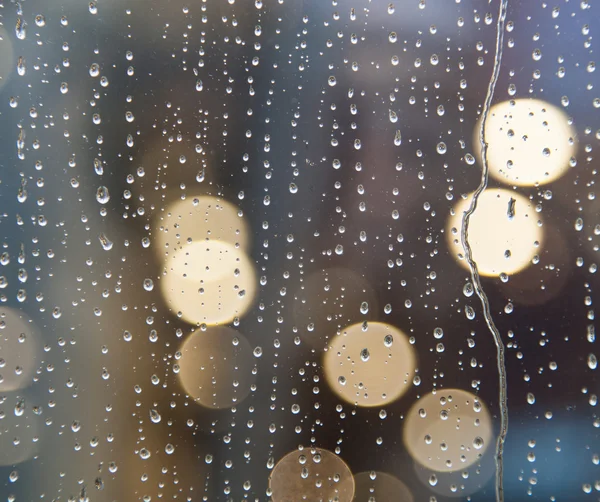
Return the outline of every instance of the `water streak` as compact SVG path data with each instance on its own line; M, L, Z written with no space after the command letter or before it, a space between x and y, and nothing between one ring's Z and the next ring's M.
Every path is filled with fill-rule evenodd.
M497 351L497 365L499 377L499 388L500 430L496 444L496 502L504 502L503 475L503 452L508 426L507 385L506 381L505 350L501 336L492 318L488 299L482 287L476 264L472 257L472 253L468 238L468 228L470 219L476 208L479 196L487 188L488 178L487 145L485 137L485 127L500 70L503 47L503 42L508 0L500 0L497 26L494 64L484 103L479 134L481 147L482 165L481 181L474 193L468 210L464 213L462 221L461 238L462 243L476 293L481 302L486 323L493 337Z

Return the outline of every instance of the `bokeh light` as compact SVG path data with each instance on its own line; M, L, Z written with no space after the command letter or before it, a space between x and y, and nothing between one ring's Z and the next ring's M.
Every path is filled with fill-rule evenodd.
M252 350L247 340L243 335L228 327L212 327L205 331L197 330L188 337L182 345L180 349L181 356L178 362L179 368L179 380L188 395L195 399L197 403L209 408L218 409L227 408L239 403L247 397L255 380Z
M40 415L35 413L36 408L42 410L33 404L34 400L30 394L20 392L8 392L0 396L0 466L7 466L22 463L32 458L39 451L39 434L43 431Z
M183 319L190 323L212 325L229 323L236 317L241 317L252 304L257 288L257 280L253 264L244 252L230 244L220 241L192 243L167 258L163 275L161 279L161 290L167 305Z
M440 496L453 498L462 497L467 497L479 491L488 484L495 472L495 447L493 446L486 449L481 458L468 467L456 471L448 472L441 472L426 468L417 462L413 464L417 479L429 490Z
M332 338L324 355L324 371L329 385L340 398L349 403L364 407L384 406L393 402L404 394L411 385L416 365L416 354L406 335L396 327L381 322L370 322L351 325Z
M525 197L513 191L502 189L486 189L480 194L475 212L471 215L468 232L468 237L473 259L476 262L479 274L485 276L499 276L502 272L508 275L517 273L531 264L532 260L541 250L543 231L538 222L540 218L535 211L535 205ZM469 194L467 198L460 201L454 208L454 213L449 217L446 228L447 239L450 251L464 268L469 270L461 240L462 221L464 213L468 210L473 194Z
M491 418L486 406L474 394L458 389L444 389L426 395L414 403L406 417L403 434L405 446L414 460L427 469L438 472L451 472L465 469L479 460L493 441L492 424Z
M0 391L11 391L27 387L31 382L32 376L39 363L39 355L41 351L39 336L37 329L30 320L21 311L3 306L0 310Z
M222 241L234 246L239 246L242 250L247 250L251 241L251 234L248 224L243 216L239 216L239 208L223 199L206 195L188 196L183 200L179 200L167 206L164 212L160 212L155 219L153 237L154 247L160 257L172 254L190 243L210 241Z
M348 466L341 458L328 450L315 448L304 448L289 453L276 463L269 480L269 485L272 493L271 498L273 502L330 501L349 502L353 500L355 490L354 479Z
M363 472L359 473L354 476L355 484L355 493L354 502L414 502L412 494L406 485L394 476L383 472L372 471L370 472Z
M486 123L485 132L488 145L487 157L490 175L501 182L518 186L530 186L547 184L561 177L569 169L571 157L575 154L575 143L576 133L567 116L560 108L539 99L517 99L499 103L491 107ZM480 158L479 123L474 131L474 142Z

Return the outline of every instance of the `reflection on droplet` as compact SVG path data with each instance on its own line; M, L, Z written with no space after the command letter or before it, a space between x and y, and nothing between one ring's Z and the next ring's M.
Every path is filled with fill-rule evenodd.
M39 361L40 345L39 334L30 319L21 312L13 308L1 307L0 312L0 392L11 391L27 387L31 382L32 377Z
M571 157L575 154L576 132L567 115L559 108L549 103L535 99L517 99L499 103L491 107L486 123L486 140L489 146L487 155L490 175L499 181L518 186L530 186L549 183L561 177L569 169ZM474 141L480 158L479 125L477 125L474 134Z
M491 417L485 405L474 395L459 389L445 389L427 395L417 401L408 412L404 428L404 444L415 461L427 469L437 472L452 472L464 469L477 462L493 441Z
M522 270L530 264L535 255L539 253L544 231L538 223L539 218L531 201L515 192L503 189L486 189L478 199L477 208L470 218L468 238L472 253L473 260L476 262L479 274L486 276L497 276L502 273L513 274ZM464 257L465 253L461 241L461 234L463 213L469 208L472 195L471 193L466 200L462 200L455 206L453 215L448 219L446 235L451 253L465 269L469 269ZM507 212L509 207L514 208L510 218Z
M405 484L394 476L383 472L370 471L372 472L362 472L354 475L355 485L355 493L354 502L368 502L372 500L379 502L413 502L414 500L411 492Z
M239 209L231 203L216 197L201 195L196 197L189 196L184 200L179 200L166 207L165 211L160 213L154 225L154 247L161 256L181 248L189 243L211 241L223 241L233 246L239 245L241 249L248 249L251 238L251 233L245 218L238 216Z
M257 286L257 280L253 264L244 252L225 242L211 241L192 243L167 258L163 275L160 282L163 296L166 302L175 313L187 322L210 325L227 323L244 314L253 302Z
M328 383L336 394L348 403L366 407L379 406L390 403L402 396L411 385L416 363L415 352L406 335L397 328L387 324L376 322L369 322L365 331L363 323L352 324L331 339L324 357L324 370ZM387 345L388 336L393 338L393 343Z
M349 468L341 458L328 450L313 448L304 448L292 452L281 458L275 466L269 479L269 485L272 492L272 502L326 501L349 502L353 500L355 489L353 476Z
M244 336L229 327L213 327L204 331L198 330L191 334L182 345L180 349L181 357L179 361L179 379L187 394L194 398L198 403L206 407L216 409L227 408L239 403L247 397L255 380L252 370L253 366L252 349Z

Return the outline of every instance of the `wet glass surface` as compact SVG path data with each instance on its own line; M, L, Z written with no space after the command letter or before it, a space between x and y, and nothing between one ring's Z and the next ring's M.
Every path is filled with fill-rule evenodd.
M123 500L310 501L600 500L598 381L595 317L600 222L595 183L600 132L600 97L594 37L600 15L594 1L409 0L405 1L214 0L196 1L0 2L0 495L2 500L111 501Z

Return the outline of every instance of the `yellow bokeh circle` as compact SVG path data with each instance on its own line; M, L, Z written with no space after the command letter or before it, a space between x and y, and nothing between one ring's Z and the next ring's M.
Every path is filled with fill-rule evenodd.
M247 250L250 244L251 236L250 228L244 217L240 215L239 208L223 199L207 195L199 195L191 196L168 205L164 211L158 214L154 221L153 234L154 247L160 257L173 254L190 243L213 241L222 241L236 247Z
M371 407L388 405L403 395L410 387L415 372L416 360L415 352L406 335L396 327L379 322L353 324L331 338L324 356L324 370L327 381L332 390L342 399L351 404L363 407Z
M427 469L439 472L451 472L464 469L478 461L493 441L492 423L490 414L486 407L474 394L458 389L444 389L426 395L414 403L406 417L403 434L404 444L414 460Z
M354 479L348 465L338 456L328 450L315 448L302 448L289 453L279 460L275 466L269 479L269 484L272 502L336 501L341 502L353 502L355 489Z
M369 472L363 472L359 473L354 476L355 484L355 502L369 502L373 500L377 502L413 502L414 500L411 492L405 484L393 475L382 472L371 471Z
M486 189L479 196L476 209L470 218L468 230L468 241L470 245L473 259L476 262L479 274L485 276L497 276L504 272L508 275L519 272L531 264L534 257L539 253L543 238L543 229L539 222L540 218L535 210L535 205L525 197L513 191L502 189ZM460 201L453 209L454 214L449 217L446 227L447 240L451 253L465 269L469 269L465 257L465 251L462 245L461 234L463 216L470 206L472 193L467 198Z
M501 182L518 186L530 186L547 184L561 177L569 169L571 160L576 151L576 132L568 117L560 108L539 99L517 99L499 103L491 107L485 125L485 137L488 144L487 157L490 175ZM480 133L480 122L474 130L474 143L479 153L481 153L479 133Z
M161 290L166 304L185 321L194 324L204 324L208 325L225 324L244 314L252 304L257 288L257 279L253 263L242 250L222 241L194 242L168 257L165 262L164 272L161 278Z
M179 380L186 393L193 398L199 404L208 408L217 409L228 408L240 403L247 397L256 378L253 369L254 365L252 351L249 343L243 335L228 327L212 327L205 331L197 330L186 339L179 350L180 356L178 363L179 369L178 373Z

